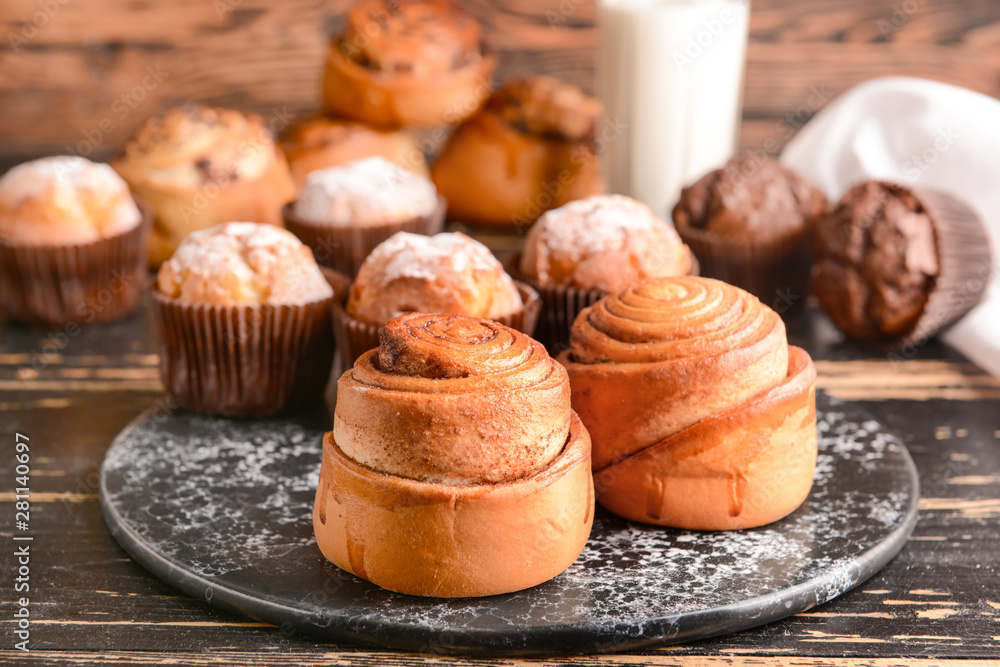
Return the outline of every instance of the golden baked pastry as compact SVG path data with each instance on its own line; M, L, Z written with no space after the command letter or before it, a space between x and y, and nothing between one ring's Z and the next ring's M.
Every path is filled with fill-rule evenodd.
M513 281L487 247L461 233L442 233L432 237L400 232L381 244L368 256L352 286L346 309L352 317L372 324L382 324L407 312L435 312L459 314L479 318L498 319L523 308L522 300Z
M489 94L491 77L497 58L485 49L481 27L477 21L457 6L445 0L361 0L347 13L344 33L330 43L323 89L323 101L326 111L334 115L384 127L415 126L434 127L458 123L476 111Z
M571 285L579 289L617 290L631 283L653 278L686 275L693 269L692 256L687 246L683 244L673 227L659 218L645 204L621 195L599 195L571 202L544 214L528 233L519 266L521 275L546 286Z
M596 126L600 115L600 103L576 87L545 76L509 79L487 102L482 111L457 129L432 167L432 179L448 202L451 217L472 224L525 227L547 210L574 200L604 192L604 183L595 149Z
M231 223L192 233L160 268L150 302L159 351L161 375L168 395L179 405L199 412L231 416L266 416L321 400L331 369L333 354L331 311L333 291L306 247L287 231L269 224Z
M304 303L332 297L332 288L321 272L309 249L288 231L274 226L242 222L233 222L193 233L183 241L172 257L161 266L157 276L157 288L161 294L181 301L216 306L250 305L254 306Z
M593 437L593 460L598 501L613 512L631 520L690 529L725 530L763 525L786 516L802 503L811 488L817 452L814 365L805 351L787 344L783 321L748 292L715 280L694 277L661 278L628 288L582 311L573 326L570 349L559 356L570 376L574 407Z
M148 120L111 163L135 193L151 203L156 215L150 253L150 265L156 267L172 254L180 242L191 232L234 220L248 220L260 223L281 224L281 206L295 197L295 189L286 162L261 117L236 111L191 104L171 109L162 116Z
M297 200L282 210L286 227L311 248L318 262L351 277L356 275L366 257L374 248L399 231L432 235L443 227L446 204L429 180L377 156L339 166L322 169L309 174Z
M108 166L71 155L39 159L16 166L0 178L0 307L21 321L59 326L73 322L75 326L118 319L137 307L142 290L151 216L148 206L136 204L125 182Z
M422 596L455 597L491 595L525 589L557 576L579 556L592 528L593 504L588 435L570 408L569 386L565 370L533 339L495 322L453 315L410 313L386 324L380 348L367 352L339 379L333 431L326 436L313 518L318 545L326 557L340 567L389 590Z
M414 137L404 131L379 129L357 122L319 117L314 117L291 127L282 136L280 142L288 161L292 176L297 188L302 189L309 173L323 168L342 165L368 157L379 156L399 166L426 177L429 172L426 160L419 144Z

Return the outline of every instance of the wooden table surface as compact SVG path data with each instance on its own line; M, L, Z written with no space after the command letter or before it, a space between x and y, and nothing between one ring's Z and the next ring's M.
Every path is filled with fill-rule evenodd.
M3 422L2 501L3 634L0 664L23 665L159 664L198 665L466 665L477 660L387 652L370 647L328 644L300 636L286 636L276 627L215 609L180 594L146 572L119 547L102 522L97 493L100 463L112 438L139 412L163 397L147 320L142 312L114 325L88 328L72 337L55 330L0 321L0 418ZM1000 382L938 343L928 344L907 361L872 354L844 343L823 317L812 311L789 319L790 338L814 354L823 391L859 403L903 437L918 467L922 486L919 523L902 553L874 578L832 602L765 627L697 643L640 652L531 661L499 658L487 664L666 665L891 665L949 658L1000 659ZM13 592L15 535L30 534L30 652L14 650ZM30 529L15 531L15 433L30 437Z

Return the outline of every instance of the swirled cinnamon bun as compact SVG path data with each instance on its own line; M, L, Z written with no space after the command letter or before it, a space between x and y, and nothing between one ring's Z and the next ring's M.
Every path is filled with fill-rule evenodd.
M582 311L573 326L570 349L558 357L570 374L574 406L593 437L593 457L598 500L612 511L633 520L692 529L730 529L763 525L785 516L801 504L811 488L817 442L814 389L816 372L806 352L788 345L782 319L747 292L719 281L694 277L660 278L627 288Z
M385 588L415 595L454 597L489 595L528 588L558 575L578 557L590 533L593 506L589 437L570 407L570 389L565 371L535 340L495 322L459 316L410 313L386 324L380 347L364 354L339 380L333 432L326 435L313 524L321 551L336 565Z
M480 24L459 7L445 0L361 0L347 13L345 30L330 43L323 89L324 108L333 115L385 127L413 126L434 127L458 123L476 111L489 94L490 78L496 62L496 57L486 50Z
M571 201L603 192L604 183L595 149L600 103L577 87L545 75L510 79L487 102L482 111L457 129L432 167L432 178L448 203L451 218L473 224L524 228L546 211Z
M227 109L190 104L168 110L164 115L148 120L125 145L121 154L110 162L134 192L151 203L156 212L150 254L150 264L155 267L168 258L187 235L194 231L234 220L244 220L280 225L282 205L294 198L295 190L284 156L277 147L271 133L260 116Z

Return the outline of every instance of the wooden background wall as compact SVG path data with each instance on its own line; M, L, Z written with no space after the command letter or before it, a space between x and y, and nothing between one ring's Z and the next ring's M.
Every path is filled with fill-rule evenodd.
M326 39L336 28L345 0L1 0L0 15L0 163L73 149L102 158L113 152L141 121L171 104L191 100L255 110L267 116L285 109L295 115L316 108ZM1000 96L1000 0L753 0L742 144L747 147L763 146L769 138L781 143L818 107L851 85L881 74L921 75ZM592 88L595 35L593 0L459 0L487 26L491 44L501 52L501 72L547 72Z

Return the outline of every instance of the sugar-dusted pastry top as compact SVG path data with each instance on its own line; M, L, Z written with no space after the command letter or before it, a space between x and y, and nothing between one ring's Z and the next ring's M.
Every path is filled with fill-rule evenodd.
M264 174L276 159L274 139L260 116L237 111L194 104L169 109L164 115L149 119L124 147L121 154L111 164L129 183L159 188L195 189L211 183L222 186L234 181L255 179Z
M497 114L508 123L524 133L571 141L592 141L595 135L597 122L601 112L601 105L597 99L588 95L581 89L573 85L548 76L530 76L508 79L498 91L493 94L486 104L487 109Z
M920 318L940 269L933 219L916 194L905 187L870 180L855 186L846 193L833 212L819 221L816 231L816 258L813 270L813 292L841 330L855 337L865 339L891 338L910 332Z
M59 156L39 159L16 166L0 178L0 239L31 245L52 245L88 243L133 229L141 222L141 214L130 194L127 184L107 165L75 156Z
M399 232L378 246L366 259L352 287L347 307L349 314L357 319L379 325L407 312L439 312L486 318L504 317L524 307L517 288L500 263L485 246L461 233L445 233L429 236Z
M478 22L459 7L445 0L364 0L352 8L347 16L345 31L338 44L345 56L360 66L380 72L431 76L459 69L482 58L482 29Z
M672 226L658 218L645 204L621 195L600 195L574 201L544 214L529 231L521 261L521 273L545 285L570 285L583 289L616 290L632 282L661 277L684 275L690 272L692 266L691 253Z
M721 168L711 172L692 185L683 189L680 199L673 211L674 223L686 229L699 229L719 235L759 239L781 237L800 231L810 225L825 211L827 203L824 195L805 179L773 158L744 154L732 159Z
M332 297L332 289L313 258L311 250L288 231L274 226L247 222L232 222L193 233L182 242L176 252L159 270L157 284L160 293L190 303L224 306L247 305L297 305Z
M314 171L309 174L295 204L295 214L306 222L337 227L386 225L431 215L439 206L437 190L431 181L379 157L371 157L347 164Z

